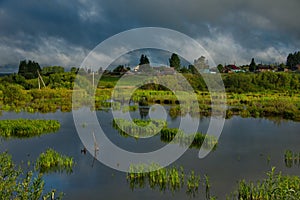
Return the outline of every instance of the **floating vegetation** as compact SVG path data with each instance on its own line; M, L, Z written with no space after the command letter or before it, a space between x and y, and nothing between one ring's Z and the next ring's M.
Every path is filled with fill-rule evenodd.
M160 131L161 136L160 137L161 141L169 143L169 142L176 143L182 146L187 146L188 144L190 148L194 148L199 149L202 147L208 149L213 148L215 151L217 144L217 139L213 136L204 134L199 132L192 134L186 134L181 130L177 128L167 128L167 123L165 120L151 119L147 120L135 119L132 121L120 118L118 118L113 120L113 127L118 130L121 135L126 137L131 136L135 138L147 137L152 136Z
M181 130L177 128L163 128L161 131L161 141L166 142L178 143L181 145L190 145L190 148L195 148L200 149L203 144L203 148L212 148L212 146L215 150L217 143L217 139L213 136L204 134L199 132L192 134L187 135Z
M41 173L60 172L65 171L68 173L72 173L72 168L74 164L73 159L74 158L63 155L60 154L54 150L50 148L45 151L47 152L41 153L36 162L36 164L35 168L41 172Z
M286 167L290 168L294 165L298 165L296 164L300 165L300 153L294 153L290 150L286 150L284 155L284 159Z
M151 189L158 189L163 192L167 190L174 192L178 191L186 185L186 193L191 196L195 197L198 192L200 185L200 175L196 175L194 171L192 171L188 174L185 174L183 167L177 168L179 167L162 168L158 164L154 164L146 165L140 164L138 165L131 165L129 169L129 173L127 175L127 180L130 184L130 188L133 190L136 188L144 188L148 182ZM150 171L148 172L142 172L144 171Z
M268 178L261 181L259 181L255 184L252 182L247 183L245 180L240 181L238 187L237 191L233 192L232 199L243 200L252 200L275 199L279 199L277 200L286 199L300 199L300 178L297 176L284 176L280 174L282 173L275 174L275 167L273 167L271 171L267 173Z
M164 120L155 119L143 120L137 119L133 119L133 121L128 120L126 119L118 118L113 120L113 127L118 130L121 135L126 137L130 135L131 136L136 138L153 136L154 135L158 133L161 129L167 126L167 122Z
M0 136L7 138L13 137L20 138L27 138L37 136L39 136L43 134L57 131L60 127L60 123L56 120L44 120L36 119L38 120L22 119L12 119L8 120L0 120Z

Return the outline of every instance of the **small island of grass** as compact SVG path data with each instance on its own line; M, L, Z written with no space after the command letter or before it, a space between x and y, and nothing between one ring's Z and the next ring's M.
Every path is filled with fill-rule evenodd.
M121 135L125 137L130 136L130 135L136 138L153 136L154 135L158 133L161 129L167 126L167 122L165 120L153 119L145 120L137 119L133 119L133 121L128 120L126 119L118 118L113 120L113 127L118 130Z
M216 137L212 135L207 135L200 132L197 132L193 134L187 134L185 133L181 130L177 128L163 128L161 131L161 138L160 136L161 141L169 143L171 142L173 143L177 143L183 146L189 145L190 148L194 148L199 149L202 147L207 149L211 148L215 149L218 142Z
M67 171L65 172L70 173L72 172L72 168L74 164L73 158L68 156L62 155L56 151L50 148L45 151L47 152L41 153L36 162L36 169L40 171L42 173L58 172Z
M169 190L173 192L180 191L180 189L186 186L186 194L194 198L198 192L200 185L200 175L196 175L193 170L187 174L184 173L184 167L162 167L158 164L154 163L148 165L146 164L137 164L135 165L131 164L129 168L129 172L127 174L127 180L129 183L132 190L139 188L144 188L148 184L151 189L159 189L160 191L164 191ZM203 184L209 187L209 181L207 176L205 176L206 180ZM209 188L206 192L209 197ZM148 170L150 172L144 172Z
M20 138L27 138L41 135L47 133L55 132L55 131L59 130L60 126L60 123L56 120L42 120L38 119L34 120L30 119L10 119L8 120L0 120L0 136L7 138L13 137Z

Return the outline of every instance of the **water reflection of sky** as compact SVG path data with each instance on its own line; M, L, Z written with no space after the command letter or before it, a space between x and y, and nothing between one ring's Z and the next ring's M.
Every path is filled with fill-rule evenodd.
M265 176L265 172L271 169L271 166L275 166L284 173L291 174L300 175L298 165L289 169L285 167L283 158L285 149L290 149L296 152L300 152L300 148L299 144L300 140L299 134L300 123L288 121L283 121L279 124L266 119L261 119L234 117L226 120L224 128L216 151L211 153L204 159L198 159L198 151L195 149L190 149L179 159L174 164L178 166L184 166L185 171L193 170L202 176L206 174L210 177L212 184L212 194L217 195L220 199L224 199L226 194L236 186L236 181L243 178L247 179L256 180ZM53 173L45 176L47 189L53 187L66 193L65 199L114 199L118 198L127 199L188 199L184 189L174 195L167 192L164 194L158 191L153 191L147 187L144 189L139 189L132 192L126 180L126 174L109 168L96 161L92 168L93 157L89 154L84 155L79 152L83 146L76 132L72 116L72 113L64 113L58 112L54 113L42 114L13 113L3 112L1 119L22 118L56 119L61 122L61 128L58 133L45 135L37 138L27 139L1 140L0 145L0 151L6 150L13 155L13 159L20 164L22 160L29 160L34 161L40 153L51 147L64 154L74 157L76 164L74 171L71 175ZM119 135L117 131L111 128L112 122L112 115L108 112L100 111L96 113L100 121L101 126L110 140L122 148L138 152L149 151L166 145L161 142L158 136L148 139L142 139L136 140L132 138L124 138ZM203 118L200 122L199 130L205 132L209 123L209 118ZM180 118L171 119L168 115L168 122L170 127L178 127L180 122ZM139 118L139 110L131 113L132 118ZM200 196L206 194L202 189ZM269 156L271 162L267 162Z

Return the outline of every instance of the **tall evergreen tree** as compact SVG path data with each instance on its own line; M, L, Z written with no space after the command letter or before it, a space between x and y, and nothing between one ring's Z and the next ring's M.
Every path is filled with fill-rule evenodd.
M218 71L221 72L222 72L222 71L224 68L225 67L221 64L218 64L217 67Z
M26 72L27 65L26 60L22 60L24 61L20 61L18 73L19 75L23 75L23 77Z
M151 64L150 63L150 62L147 56L143 54L141 56L139 65Z
M255 71L257 67L255 62L253 57L249 66L249 71L254 72Z
M290 53L287 58L286 64L289 68L293 68L294 67L298 64L300 64L300 51L294 53L292 53L294 54Z
M24 61L20 61L19 67L18 74L23 76L27 79L31 79L39 77L38 76L38 70L40 73L41 69L40 66L37 62L29 60L27 64L26 60L22 60Z
M171 56L171 58L169 60L170 67L174 67L175 69L175 70L179 71L181 68L181 62L179 56L177 54L173 53Z

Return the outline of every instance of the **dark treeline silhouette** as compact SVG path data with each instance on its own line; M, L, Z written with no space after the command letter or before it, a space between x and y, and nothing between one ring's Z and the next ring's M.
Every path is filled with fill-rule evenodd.
M39 77L38 76L38 72L41 71L40 65L37 62L29 60L28 62L25 60L21 61L20 62L19 67L18 74L21 75L27 79L31 79Z

